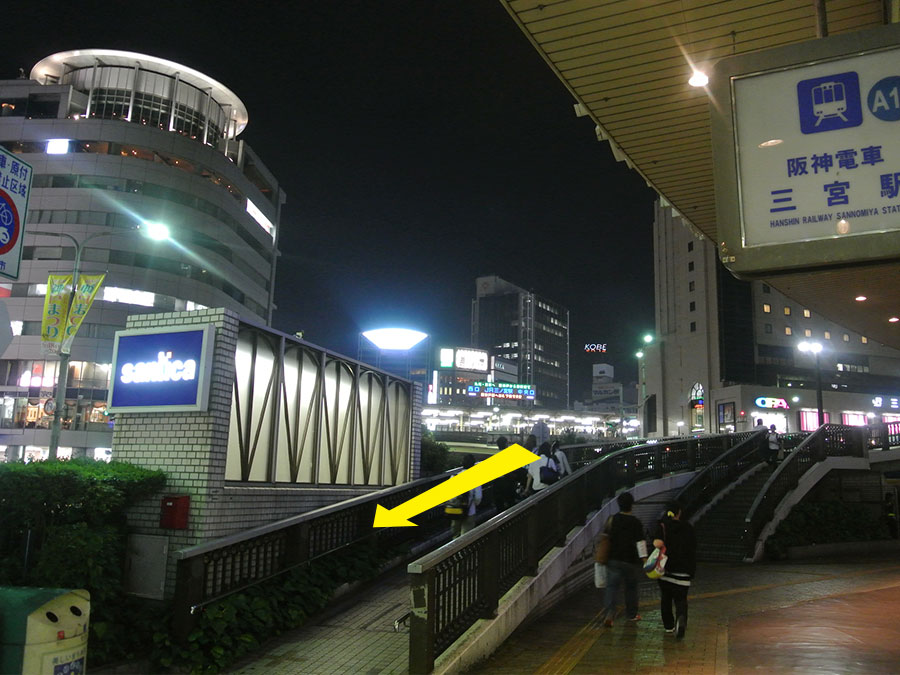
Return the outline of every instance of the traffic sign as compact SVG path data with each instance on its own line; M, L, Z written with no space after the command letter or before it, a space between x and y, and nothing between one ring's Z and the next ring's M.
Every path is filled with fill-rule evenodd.
M18 278L22 252L22 243L24 239L24 224L32 180L33 170L30 165L0 146L0 276L14 279Z

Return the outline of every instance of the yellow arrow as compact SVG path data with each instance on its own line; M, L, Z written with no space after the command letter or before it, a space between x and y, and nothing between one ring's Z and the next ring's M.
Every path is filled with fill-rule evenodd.
M392 509L389 510L377 504L374 522L374 528L416 526L408 519L446 502L455 497L539 459L538 456L517 444L513 444L500 452Z

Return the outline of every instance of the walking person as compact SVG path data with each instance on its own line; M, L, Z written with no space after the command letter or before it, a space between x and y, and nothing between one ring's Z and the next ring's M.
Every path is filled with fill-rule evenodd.
M561 449L559 441L553 441L551 448L551 456L556 461L561 478L571 474L572 470L565 452Z
M524 473L524 469L517 469L501 476L492 482L494 500L498 513L514 505L516 500L516 488L521 474ZM501 452L510 445L506 437L501 436L496 441L498 452Z
M475 527L475 516L477 508L482 499L482 486L477 486L450 501L448 505L451 509L458 508L462 509L461 517L454 517L451 521L451 535L454 540ZM462 470L467 470L475 465L474 455L466 454L462 461Z
M655 548L664 548L667 556L664 575L658 579L661 602L661 614L665 632L674 634L677 640L684 638L688 617L688 591L696 570L696 539L693 527L687 522L682 520L683 511L680 503L676 501L667 503L665 515L658 524L653 542Z
M537 452L539 459L534 461L527 465L527 477L525 489L525 494L529 496L547 487L559 479L559 469L550 452L550 444L545 442L539 447Z
M624 492L616 496L619 512L613 515L606 524L610 543L607 564L607 582L604 601L604 625L612 628L616 610L616 604L619 588L624 585L625 611L628 621L636 622L642 618L638 613L638 577L640 570L640 564L648 557L642 522L632 514L634 499L630 492Z
M766 463L773 467L777 462L780 446L780 438L777 432L775 423L770 426L766 436L767 450Z

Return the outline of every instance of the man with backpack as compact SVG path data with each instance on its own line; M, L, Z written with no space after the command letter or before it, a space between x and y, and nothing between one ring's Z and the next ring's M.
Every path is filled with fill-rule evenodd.
M559 468L556 462L552 457L550 442L544 442L538 449L539 459L534 461L527 466L528 474L526 484L526 495L530 495L541 490L558 481L560 477Z

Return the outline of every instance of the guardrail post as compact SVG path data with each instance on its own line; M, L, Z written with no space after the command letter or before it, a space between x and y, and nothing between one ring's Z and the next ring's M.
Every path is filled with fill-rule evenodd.
M435 569L429 569L423 573L410 575L411 603L409 645L409 671L411 675L426 675L433 670L435 654L435 592L434 583Z
M486 540L479 554L478 584L480 596L484 603L480 617L484 619L491 619L495 618L499 601L500 549L499 533L495 530L486 536Z
M654 467L655 469L654 474L657 479L662 478L664 473L663 466L663 452L661 447L657 444L653 449L654 455Z
M303 523L297 526L289 528L286 533L285 567L293 566L309 559L309 541L310 527L309 523Z
M636 474L635 467L635 455L634 450L628 453L626 469L626 484L629 489L634 488L636 482L635 478Z
M692 471L696 470L699 443L697 439L693 439L688 443L687 452L687 464L688 470Z
M537 552L541 525L544 521L535 514L536 509L528 509L526 519L526 538L525 567L524 574L527 576L536 576L538 571L539 559Z
M196 625L197 619L191 609L200 603L203 597L204 571L204 555L198 555L190 558L179 560L176 567L176 580L175 593L173 601L173 613L172 624L173 634L177 641L183 644L187 642L188 637Z

